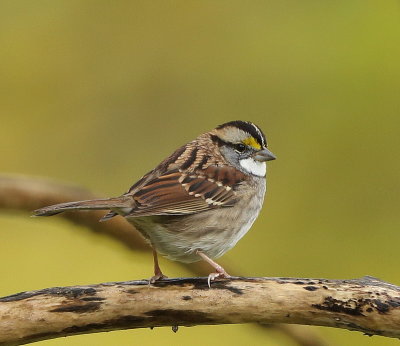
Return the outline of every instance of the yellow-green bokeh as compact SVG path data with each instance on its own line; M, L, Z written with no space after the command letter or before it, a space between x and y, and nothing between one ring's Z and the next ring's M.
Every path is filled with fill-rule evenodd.
M268 196L263 212L249 234L221 260L244 275L349 278L372 275L399 285L400 197L400 6L398 1L250 1L10 1L0 2L0 172L46 176L82 185L106 196L118 195L178 146L220 123L234 119L253 120L266 132L272 150L279 158L269 166ZM24 290L53 286L83 284L148 277L152 267L150 254L130 252L122 245L57 218L30 219L27 214L0 212L0 296ZM43 345L145 345L162 344L221 345L221 336L226 344L291 345L284 337L252 326L210 326L180 329L176 335L167 328L106 333L46 341ZM340 330L318 328L319 332L335 345L395 345L396 341ZM182 276L191 273L163 259L162 264L169 276Z

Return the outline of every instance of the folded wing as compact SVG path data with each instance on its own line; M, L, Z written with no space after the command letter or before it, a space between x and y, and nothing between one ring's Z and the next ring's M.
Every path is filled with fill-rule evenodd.
M134 190L127 194L134 198L135 206L131 212L125 217L136 217L154 215L184 215L196 213L209 210L214 208L234 206L236 199L236 194L235 190L238 186L246 177L243 173L232 167L226 166L211 166L200 172L182 172L178 170L170 171L163 174L153 180L149 181L137 191Z

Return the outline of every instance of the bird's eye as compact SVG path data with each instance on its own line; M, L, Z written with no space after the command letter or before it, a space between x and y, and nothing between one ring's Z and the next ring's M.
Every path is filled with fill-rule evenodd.
M245 151L246 150L246 146L244 144L238 143L240 144L236 144L234 147L237 152L241 153Z

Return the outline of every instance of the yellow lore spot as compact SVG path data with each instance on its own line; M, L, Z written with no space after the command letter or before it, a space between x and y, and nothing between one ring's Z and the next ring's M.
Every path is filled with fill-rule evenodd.
M254 137L249 137L242 141L242 143L248 146L250 146L254 148L259 150L261 149L261 145L258 142Z

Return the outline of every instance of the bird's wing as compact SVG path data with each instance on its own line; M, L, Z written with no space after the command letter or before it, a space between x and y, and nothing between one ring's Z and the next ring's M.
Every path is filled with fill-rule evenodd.
M233 206L236 201L236 195L235 188L246 179L246 176L238 170L229 166L216 166L212 165L202 171L184 172L177 170L166 172L152 180L150 180L138 190L134 191L131 195L136 205L126 217L136 217L154 215L184 215L196 213L220 207L226 207Z

